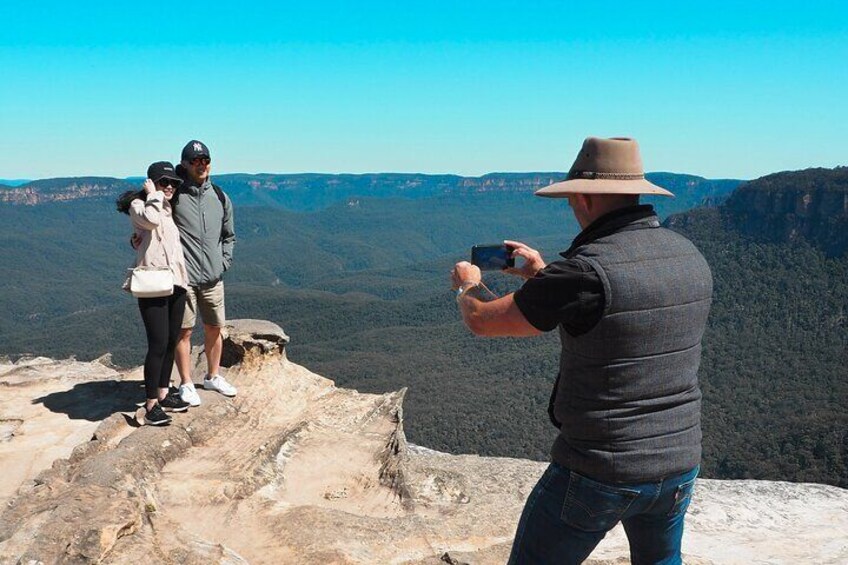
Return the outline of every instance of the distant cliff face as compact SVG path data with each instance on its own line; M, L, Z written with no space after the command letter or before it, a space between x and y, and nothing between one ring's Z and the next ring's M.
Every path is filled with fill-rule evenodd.
M834 169L812 169L772 174L747 183L736 190L728 200L724 211L735 229L744 234L777 242L791 242L804 239L830 256L842 256L848 248L848 167L839 167Z
M531 195L535 190L567 177L564 172L528 172L524 173L492 173L477 177L397 173L353 174L227 174L215 175L213 180L225 190L236 205L272 205L295 210L316 210L358 198L395 198L416 199L485 194L504 195ZM0 185L0 203L24 205L36 205L50 202L113 197L126 190L139 187L141 182L102 177L81 177L38 180L14 187ZM711 180L689 175L670 173L648 173L648 179L672 191L676 196L674 203L678 210L706 203L718 203L742 181L730 180Z
M255 175L233 174L215 176L216 180L230 195L237 204L266 204L272 202L295 210L314 210L354 198L364 197L373 198L399 197L413 199L463 195L490 194L502 195L519 194L529 195L539 188L566 178L566 172L528 172L524 173L492 173L477 177L395 173L326 175L322 174L259 174ZM674 202L682 208L722 201L742 181L734 180L712 180L690 175L659 172L646 174L649 180L673 192L677 197Z
M137 187L126 181L112 178L86 177L78 178L60 178L35 181L16 187L0 186L0 203L7 203L21 205L36 205L49 202L53 202L112 197L123 191Z

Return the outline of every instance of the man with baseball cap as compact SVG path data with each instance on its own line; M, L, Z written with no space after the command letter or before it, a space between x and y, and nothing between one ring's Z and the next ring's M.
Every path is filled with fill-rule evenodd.
M646 180L636 140L587 138L565 180L536 191L539 196L567 199L582 230L559 260L546 264L537 250L517 241L504 242L524 264L506 271L528 279L517 292L489 301L483 297L480 269L466 262L456 263L451 280L464 322L476 335L526 337L557 329L562 343L559 371L549 404L549 418L560 431L551 450L552 462L529 496L519 522L509 563L516 564L582 563L611 528L622 521L630 546L632 563L680 563L683 520L692 495L701 457L700 394L697 376L702 339L712 298L712 276L706 261L692 243L680 235L662 227L651 205L639 205L639 194L674 195Z
M235 396L238 390L220 374L222 347L221 329L226 325L223 274L231 265L235 239L232 203L223 191L210 181L211 159L209 148L201 141L191 140L184 147L176 171L184 181L173 203L174 219L180 232L189 278L188 296L180 334L176 349L176 363L181 378L180 397L193 406L200 405L200 398L191 377L191 337L198 313L203 320L205 353L207 361L207 373L203 381L204 389L217 391L226 396Z

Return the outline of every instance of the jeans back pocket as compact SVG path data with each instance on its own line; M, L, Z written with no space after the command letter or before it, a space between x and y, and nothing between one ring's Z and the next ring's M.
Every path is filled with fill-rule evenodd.
M668 514L669 517L679 515L685 513L691 501L692 496L696 479L691 479L691 480L681 484L675 490L674 502L672 507Z
M567 524L582 531L593 532L606 531L614 527L635 500L641 494L636 490L622 488L597 482L571 471L568 488L561 514L561 519Z

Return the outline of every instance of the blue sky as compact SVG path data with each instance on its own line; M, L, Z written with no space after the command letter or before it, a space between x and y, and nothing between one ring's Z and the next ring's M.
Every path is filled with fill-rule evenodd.
M151 1L97 3L5 0L0 9L0 178L39 178L82 175L134 176L142 174L151 160L177 160L181 146L193 137L210 145L216 172L369 172L396 171L477 175L488 172L567 170L585 136L631 136L639 139L646 168L719 177L751 178L781 170L848 164L848 2L615 2L237 2L208 1L192 5Z

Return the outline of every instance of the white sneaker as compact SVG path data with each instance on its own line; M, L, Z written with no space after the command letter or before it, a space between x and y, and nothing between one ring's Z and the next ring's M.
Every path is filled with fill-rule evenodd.
M203 381L204 390L212 390L217 391L224 395L224 396L233 397L237 394L237 389L225 380L227 379L220 375L206 375Z
M185 402L189 403L192 407L196 407L201 404L201 400L196 390L194 383L190 383L179 386L179 392L180 398Z

